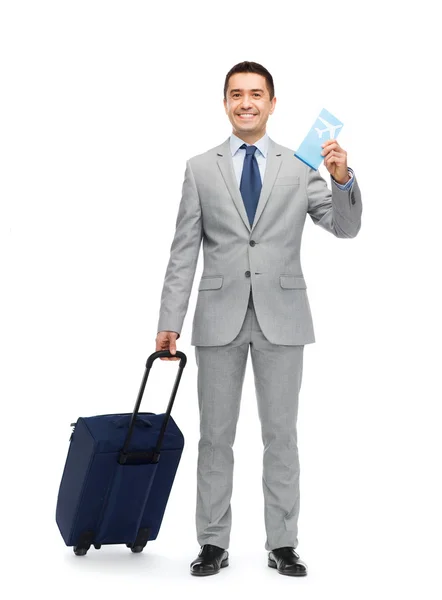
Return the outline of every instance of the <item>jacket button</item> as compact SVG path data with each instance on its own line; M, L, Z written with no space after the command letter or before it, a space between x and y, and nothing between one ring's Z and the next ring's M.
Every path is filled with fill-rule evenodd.
M251 247L255 246L256 242L253 240L250 241L250 246L253 246Z
M246 271L245 274L246 277L250 277L251 274L250 271Z

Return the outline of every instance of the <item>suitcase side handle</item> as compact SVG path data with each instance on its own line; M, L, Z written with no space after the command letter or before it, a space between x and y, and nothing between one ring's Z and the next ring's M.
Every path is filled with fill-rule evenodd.
M154 361L161 357L180 357L180 359L178 371L160 431L155 449L153 453L149 453L149 462L157 463L159 459L161 446L172 408L181 378L183 370L187 361L187 356L182 352L177 350L174 355L168 350L161 350L153 353L147 358L145 370L133 412L130 423L128 432L122 449L120 453L118 462L121 464L130 464L135 462L139 463L140 457L140 452L129 453L128 449L138 413L141 403L148 376Z

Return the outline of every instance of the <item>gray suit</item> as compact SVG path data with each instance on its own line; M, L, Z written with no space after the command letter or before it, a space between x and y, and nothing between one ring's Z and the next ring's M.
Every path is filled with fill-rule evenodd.
M362 209L361 195L355 175L349 190L341 190L332 178L331 192L321 175L296 158L293 150L275 143L270 138L264 180L253 224L249 223L234 171L228 138L224 143L187 161L181 200L162 293L157 331L172 330L180 334L187 310L202 239L204 254L204 264L193 323L191 344L196 347L201 434L199 446L196 525L200 545L209 543L228 548L230 536L233 465L233 445L249 344L251 351L264 448L263 484L267 538L265 546L267 550L283 546L297 546L297 521L299 510L299 464L297 446L296 424L304 345L315 341L312 319L300 258L301 237L307 212L315 223L340 238L354 238L360 229Z

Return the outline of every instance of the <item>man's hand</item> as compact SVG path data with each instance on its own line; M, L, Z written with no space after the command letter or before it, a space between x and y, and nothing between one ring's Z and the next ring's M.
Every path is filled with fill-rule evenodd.
M324 149L321 153L321 155L325 156L324 163L327 169L337 183L344 184L348 182L350 178L347 165L347 152L341 148L335 139L330 139L325 141L322 145Z
M173 354L177 353L176 352L176 341L179 333L172 331L161 331L157 333L156 342L156 347L155 351L168 350ZM160 357L160 360L175 361L180 360L180 357Z

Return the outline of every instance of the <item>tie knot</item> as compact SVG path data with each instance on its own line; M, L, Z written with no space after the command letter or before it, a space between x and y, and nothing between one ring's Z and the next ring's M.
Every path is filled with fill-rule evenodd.
M242 144L240 147L241 149L245 149L246 151L246 156L252 155L252 157L257 149L257 147L253 145L251 145L247 146L246 144Z

